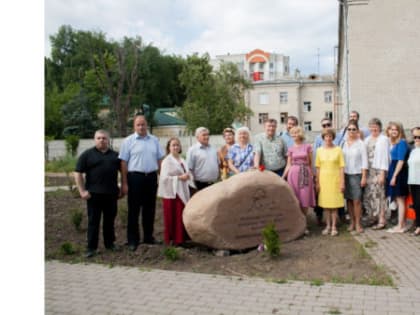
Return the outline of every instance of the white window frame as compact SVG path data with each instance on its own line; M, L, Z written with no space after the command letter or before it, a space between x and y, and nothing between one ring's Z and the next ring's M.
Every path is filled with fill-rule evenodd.
M280 115L280 122L281 124L285 124L287 122L288 112L281 112Z
M268 113L258 113L258 120L259 124L264 124L265 121L268 120L269 116L268 118Z
M280 92L279 95L280 100L280 104L287 104L288 102L288 92L282 91L284 92Z
M310 121L304 121L304 131L312 131L312 122Z
M324 91L324 102L327 103L332 103L332 91L328 90L330 91Z
M331 119L329 120L333 121L333 112L331 111L325 111L325 115L324 115L325 117Z
M311 112L312 108L311 109L312 105L310 101L304 101L303 104L303 112Z
M269 94L267 93L260 93L259 96L259 105L269 105Z

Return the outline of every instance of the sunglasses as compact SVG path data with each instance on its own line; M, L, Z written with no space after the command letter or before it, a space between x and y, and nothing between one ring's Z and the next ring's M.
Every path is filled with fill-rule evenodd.
M327 123L328 124L322 124L323 129L324 128L329 127L331 127L331 124Z
M355 128L347 128L348 131L357 131L357 129Z
M418 139L416 140L420 139L420 136L413 136L413 139Z

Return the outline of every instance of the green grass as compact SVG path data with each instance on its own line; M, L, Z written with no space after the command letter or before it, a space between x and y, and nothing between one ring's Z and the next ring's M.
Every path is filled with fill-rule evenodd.
M56 172L54 173L60 172L69 173L74 171L76 165L77 159L78 158L67 155L63 157L58 159L55 159L51 161L47 161L45 165L45 171L48 172Z
M357 253L357 257L361 259L366 259L371 258L370 256L363 245L359 243L356 245Z
M320 286L324 285L324 281L320 279L313 279L312 281L311 279L310 285L313 286Z
M370 240L369 240L363 244L365 248L372 248L378 245L378 243L374 241Z
M342 314L340 310L338 308L335 307L331 308L328 312L328 314Z
M288 280L286 279L270 279L272 278L268 279L265 281L279 284L284 284L288 283Z

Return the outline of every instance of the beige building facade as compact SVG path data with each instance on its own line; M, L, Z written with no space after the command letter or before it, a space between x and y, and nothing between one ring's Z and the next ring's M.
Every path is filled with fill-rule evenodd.
M333 119L335 115L334 110L334 93L335 84L332 76L313 76L305 78L291 78L267 82L254 83L253 89L248 90L245 96L245 101L255 114L249 119L248 124L253 133L263 132L264 128L264 121L269 118L275 118L279 123L279 130L284 130L287 117L291 115L297 117L301 126L307 131L320 131L321 127L320 122L323 117L329 117Z
M341 0L339 8L339 41L337 74L338 80L338 103L339 116L343 122L351 110L357 110L361 116L361 124L365 126L370 118L377 117L385 124L390 121L396 120L402 122L406 129L420 125L420 0Z
M265 119L274 118L279 122L278 130L284 130L287 116L292 115L297 117L301 126L307 131L321 131L320 120L326 116L334 120L335 114L336 85L333 76L325 76L311 75L307 77L302 77L297 69L294 74L290 76L289 57L284 55L266 52L260 49L256 49L246 54L230 54L217 56L210 62L216 71L222 62L231 62L235 63L243 76L252 82L253 88L245 91L245 102L255 114L246 123L253 133L258 133L263 131Z

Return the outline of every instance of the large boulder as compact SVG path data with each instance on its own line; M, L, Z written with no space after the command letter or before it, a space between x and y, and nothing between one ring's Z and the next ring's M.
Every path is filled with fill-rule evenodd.
M306 228L306 219L300 210L299 203L288 183L271 171L260 171L256 170L238 174L224 181L215 184L194 194L185 207L183 214L183 219L187 232L193 241L217 249L231 249L238 250L254 247L262 242L262 230L269 222L274 222L282 242L288 242L301 236Z

